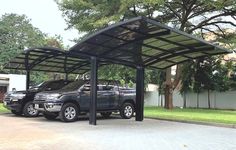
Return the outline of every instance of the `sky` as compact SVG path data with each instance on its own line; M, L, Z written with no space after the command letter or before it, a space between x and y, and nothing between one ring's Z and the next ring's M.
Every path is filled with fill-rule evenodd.
M39 28L42 32L47 34L50 36L57 35L61 35L62 38L65 45L73 46L76 43L69 41L79 37L81 35L75 29L65 30L67 28L66 21L65 23L63 16L62 18L62 13L58 8L57 4L52 0L0 0L0 16L6 13L15 13L20 15L24 14L30 19L33 26Z

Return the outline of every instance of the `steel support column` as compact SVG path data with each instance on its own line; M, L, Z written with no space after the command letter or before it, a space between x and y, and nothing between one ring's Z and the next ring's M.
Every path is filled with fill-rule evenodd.
M137 121L142 121L143 119L144 102L144 67L139 67L141 66L137 67L136 76L136 105L135 110L136 114L135 119Z
M26 90L30 89L29 88L30 80L30 71L28 70L26 70Z
M91 88L90 89L90 99L89 116L89 124L94 125L96 125L96 117L97 101L97 75L98 65L97 58L95 57L91 57L91 67L90 84Z
M29 53L26 53L25 57L25 61L26 75L26 90L30 89L29 88L30 80L30 71L29 58Z

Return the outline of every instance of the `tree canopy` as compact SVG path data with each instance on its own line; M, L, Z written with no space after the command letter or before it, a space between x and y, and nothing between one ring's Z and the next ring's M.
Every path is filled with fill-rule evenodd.
M9 60L14 57L25 49L31 47L40 46L44 45L45 34L43 34L40 30L36 28L30 23L30 19L28 19L25 15L9 14L4 14L0 19L0 65L2 65Z
M24 71L14 70L3 70L3 65L11 59L15 57L24 50L28 48L44 46L49 46L53 47L62 48L63 50L64 46L61 37L56 35L52 37L46 36L48 35L42 32L31 24L31 20L24 15L10 14L5 14L1 16L0 21L0 71L4 73L24 73ZM51 73L37 72L32 72L31 75L31 83L33 84L42 82L51 78L54 78L55 74Z

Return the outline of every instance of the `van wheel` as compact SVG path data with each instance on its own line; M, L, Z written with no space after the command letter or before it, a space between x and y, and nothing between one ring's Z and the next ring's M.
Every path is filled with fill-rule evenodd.
M103 118L109 118L111 116L112 112L104 112L100 113Z
M44 112L43 114L46 119L51 120L55 120L58 116L58 114L56 113L50 113Z
M77 120L78 119L79 109L80 108L76 107L78 106L72 103L67 103L63 105L61 110L59 114L60 119L64 122L73 122Z
M24 105L23 109L23 113L25 117L37 117L39 115L39 111L34 108L34 105L31 100L30 102L28 102Z
M134 113L134 108L133 104L129 103L124 103L121 108L120 113L121 117L124 119L128 119L132 118L132 117Z

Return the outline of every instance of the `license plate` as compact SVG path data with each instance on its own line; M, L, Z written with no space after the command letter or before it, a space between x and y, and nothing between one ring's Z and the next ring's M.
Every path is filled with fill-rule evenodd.
M35 104L34 108L35 106L35 109L39 109L39 104Z

